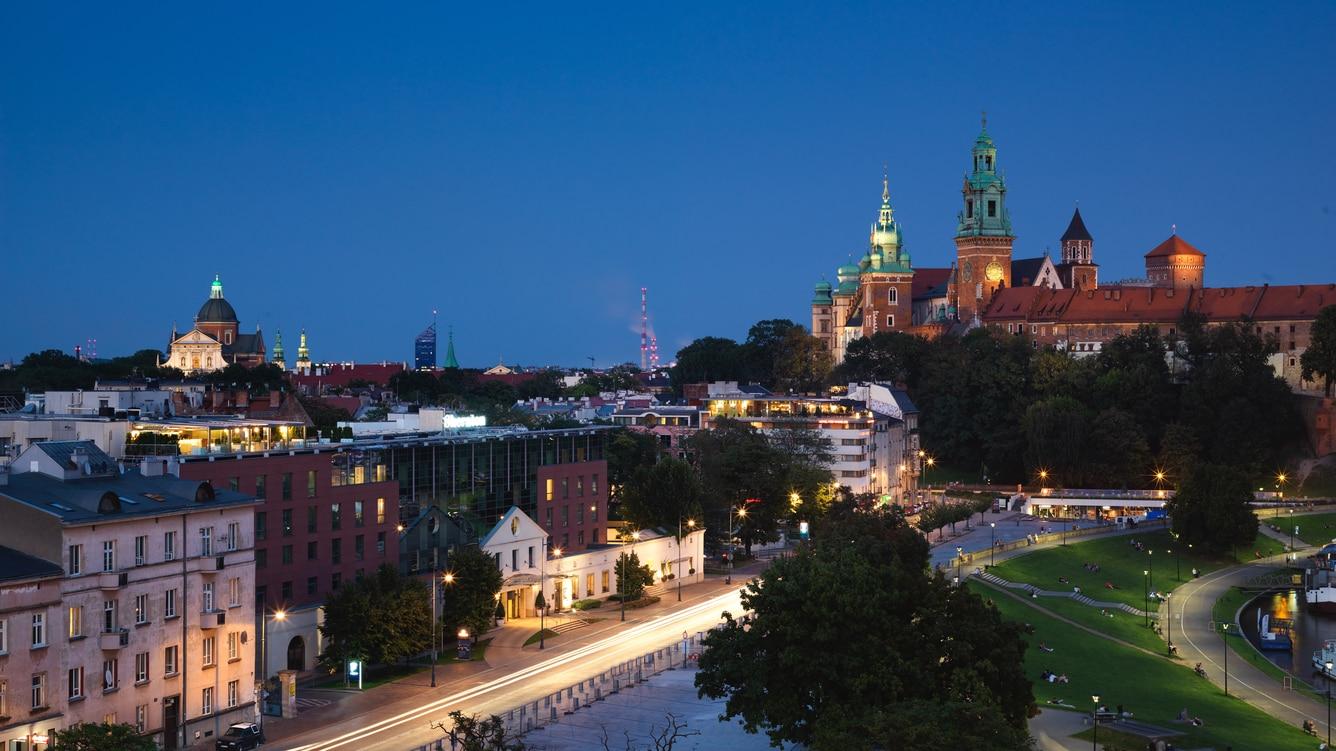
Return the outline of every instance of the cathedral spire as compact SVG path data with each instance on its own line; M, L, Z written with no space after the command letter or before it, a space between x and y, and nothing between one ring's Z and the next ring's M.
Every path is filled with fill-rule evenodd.
M281 330L276 330L275 335L275 342L272 353L273 355L273 363L278 366L281 371L286 369L284 346L283 348Z
M443 364L443 368L452 369L459 369L459 364L456 357L453 339L453 328L451 325L448 330L448 344Z

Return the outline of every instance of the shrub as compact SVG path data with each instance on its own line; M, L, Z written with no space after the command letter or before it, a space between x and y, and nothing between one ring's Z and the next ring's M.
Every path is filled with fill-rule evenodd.
M626 608L641 608L658 603L661 598L657 596L648 596L626 602Z
M594 609L601 607L603 603L602 600L596 599L582 599L573 603L573 608L576 610L582 611Z

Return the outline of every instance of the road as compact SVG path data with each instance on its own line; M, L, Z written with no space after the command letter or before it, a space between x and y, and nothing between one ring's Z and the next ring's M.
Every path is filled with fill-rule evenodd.
M681 641L682 632L696 633L718 625L722 611L740 613L740 587L677 611L669 612L518 670L490 670L478 675L482 682L439 698L417 699L390 705L372 714L339 721L318 730L289 738L274 747L292 751L320 751L340 749L372 749L382 751L405 751L440 738L443 734L430 725L443 720L455 709L470 714L500 713L582 681L616 664Z

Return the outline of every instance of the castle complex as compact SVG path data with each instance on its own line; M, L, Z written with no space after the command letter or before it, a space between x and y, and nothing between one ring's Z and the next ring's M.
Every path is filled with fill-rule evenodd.
M877 220L871 227L868 250L860 260L837 268L837 283L818 282L811 302L812 334L822 341L839 364L851 341L886 331L897 331L929 337L984 326L1031 337L1036 346L1047 345L1079 355L1098 352L1103 343L1144 323L1169 336L1184 313L1200 313L1209 323L1246 322L1277 339L1280 350L1272 365L1292 386L1312 388L1300 379L1299 357L1307 346L1309 328L1319 309L1336 303L1336 284L1204 288L1206 255L1175 233L1144 255L1145 278L1101 286L1094 257L1094 240L1077 208L1061 240L1061 258L1057 264L1047 255L1016 260L1012 255L1015 237L1006 204L1007 184L999 170L996 146L984 124L971 151L971 170L964 178L955 240L956 256L950 267L914 268L890 200L889 181L885 176Z

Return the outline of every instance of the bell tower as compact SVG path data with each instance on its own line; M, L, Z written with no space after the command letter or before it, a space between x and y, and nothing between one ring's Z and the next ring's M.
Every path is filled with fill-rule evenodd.
M1097 288L1097 265L1093 261L1093 238L1084 224L1078 206L1075 210L1069 226L1061 238L1062 260L1060 275L1063 284L1069 288L1089 290Z
M1011 260L1014 238L1008 211L1005 205L1006 190L1005 179L998 171L996 146L987 131L985 115L982 119L981 130L972 149L972 171L964 178L962 190L964 207L959 215L956 237L958 272L955 292L960 320L968 322L976 318L986 307L996 291L1011 284Z

